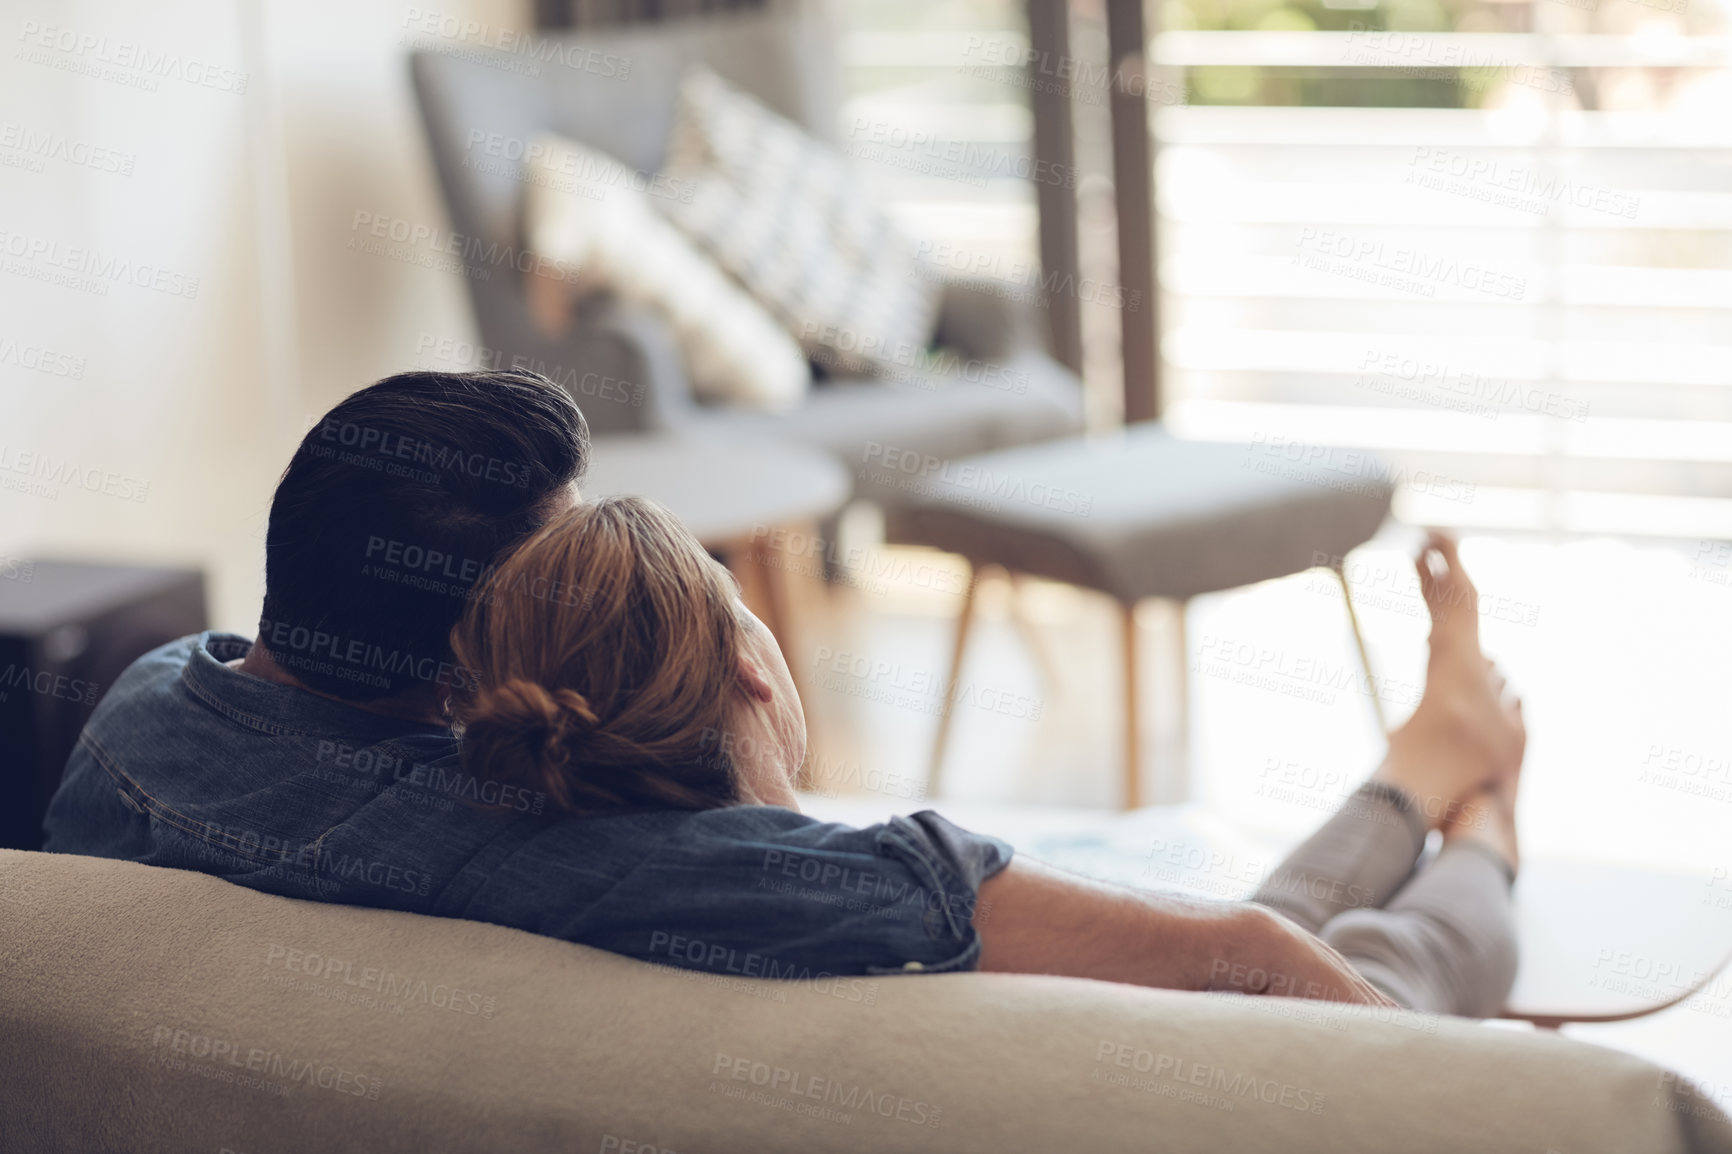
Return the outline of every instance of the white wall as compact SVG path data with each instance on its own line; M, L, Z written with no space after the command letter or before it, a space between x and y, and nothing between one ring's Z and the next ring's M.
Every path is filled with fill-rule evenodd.
M138 558L204 566L211 579L215 625L251 633L261 592L263 523L276 477L310 418L353 389L411 364L422 332L470 336L468 305L458 276L347 249L357 209L445 225L407 78L405 36L461 48L465 38L421 30L427 12L504 29L527 26L528 0L440 0L416 5L328 0L180 0L149 4L0 0L0 359L0 557Z

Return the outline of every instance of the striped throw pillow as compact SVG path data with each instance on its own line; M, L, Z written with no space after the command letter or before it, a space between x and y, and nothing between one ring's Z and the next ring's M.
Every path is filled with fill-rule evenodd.
M525 209L526 231L533 252L580 273L575 283L531 276L531 294L557 293L561 299L543 303L548 315L568 313L574 295L603 290L662 314L680 345L695 394L702 400L763 409L789 409L805 397L811 370L803 351L773 316L678 229L650 207L650 201L683 196L686 190L666 183L638 188L640 175L611 157L554 134L539 135L529 147Z
M665 174L690 186L689 199L658 201L658 206L786 326L816 364L833 376L893 371L920 362L935 330L942 276L863 189L861 177L839 152L704 68L689 72L682 83Z

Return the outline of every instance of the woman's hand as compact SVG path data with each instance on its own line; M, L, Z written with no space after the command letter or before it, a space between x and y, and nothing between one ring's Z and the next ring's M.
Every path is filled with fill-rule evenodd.
M1395 1004L1366 982L1340 954L1278 914L1253 904L1197 901L1116 886L1072 875L1019 855L1007 868L981 885L973 922L982 937L981 970L1083 977L1168 989L1229 991L1389 1007Z

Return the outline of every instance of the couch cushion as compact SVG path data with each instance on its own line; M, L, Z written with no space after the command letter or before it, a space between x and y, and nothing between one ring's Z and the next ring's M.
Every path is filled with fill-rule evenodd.
M989 450L1072 435L1082 428L1082 395L1074 379L1043 354L1027 351L998 366L973 361L945 372L903 371L886 380L836 380L814 385L801 406L773 417L760 413L717 409L702 423L702 436L774 435L829 450L847 467L857 495L895 508L901 489L881 483L884 475L870 464L888 450L913 453L945 461Z
M1151 991L1078 980L990 974L783 983L694 976L491 925L297 901L258 893L203 875L90 858L0 851L0 1145L0 1150L85 1151L622 1151L634 1142L665 1151L1233 1151L1242 1154L1340 1151L1561 1150L1576 1154L1732 1150L1732 1125L1710 1104L1646 1061L1553 1036L1295 1002Z

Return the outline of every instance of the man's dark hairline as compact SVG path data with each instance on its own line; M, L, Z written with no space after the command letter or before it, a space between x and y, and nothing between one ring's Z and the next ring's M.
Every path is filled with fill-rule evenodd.
M405 435L425 440L459 422L445 422L437 409L448 408L482 421L484 450L515 442L538 467L536 484L509 487L526 495L542 490L537 500L509 502L506 508L490 511L485 480L466 473L430 480L367 470L377 484L385 518L433 539L448 533L463 548L484 547L496 561L549 521L563 507L572 486L586 475L591 441L581 409L561 386L527 370L462 373L416 370L388 377L341 400L307 431L279 482L266 535L266 604L260 620L291 620L303 614L381 645L450 655L448 630L468 598L451 598L460 610L453 615L421 589L404 590L402 599L365 594L337 607L295 605L309 585L281 571L306 555L321 515L334 522L355 520L337 493L346 486L337 469L350 463L307 451L317 447L317 433L334 419L407 429ZM310 689L350 702L390 701L425 689L418 678L377 693L352 695L357 684L335 675L298 679ZM355 628L393 603L406 609L402 622L387 621L383 629ZM442 496L449 505L453 521L429 532L428 501L438 504ZM431 395L429 428L418 428L413 403L417 391ZM318 582L327 597L361 578L358 572ZM510 521L511 535L482 542L466 540ZM506 384L512 397L494 396L501 404L490 406L486 383ZM513 398L526 419L519 424L510 419ZM302 491L282 491L299 480Z

